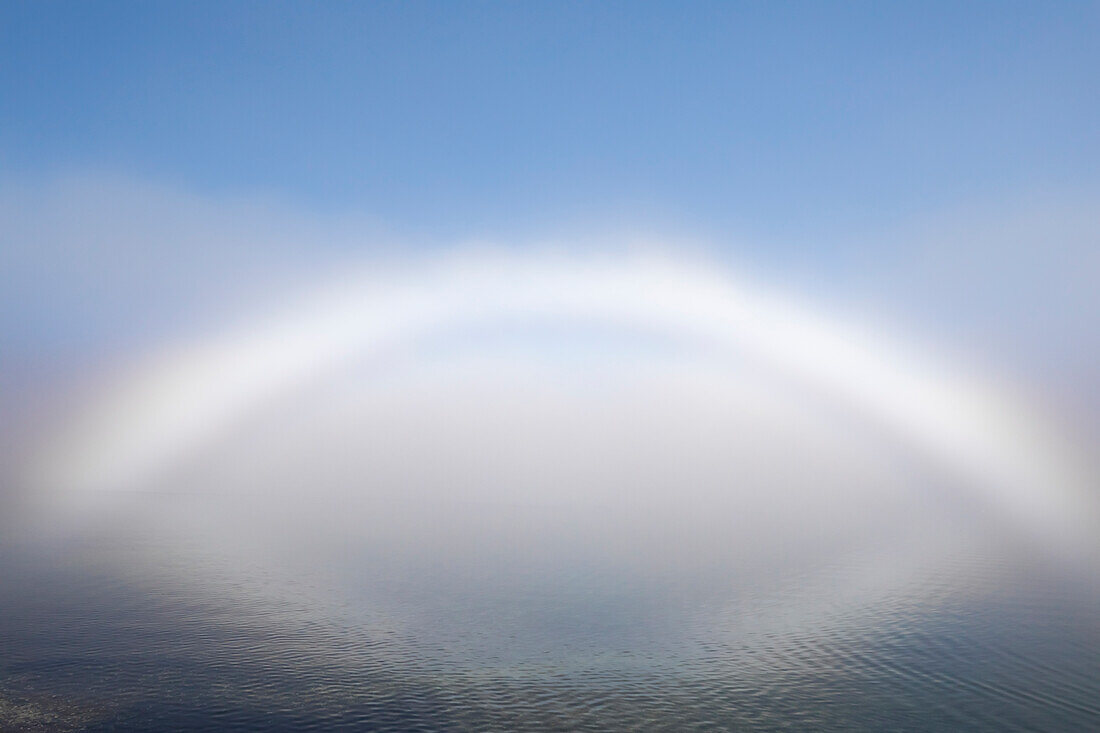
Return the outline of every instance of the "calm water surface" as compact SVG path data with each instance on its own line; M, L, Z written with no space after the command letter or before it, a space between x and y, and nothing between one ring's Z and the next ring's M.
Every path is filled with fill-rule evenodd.
M299 504L186 495L141 495L74 531L8 531L0 546L0 728L6 730L577 729L1100 730L1100 621L1096 575L1045 556L1025 541L972 520L929 528L890 524L771 544L735 541L752 520L670 510L622 519L612 508L458 503L430 507L331 499L304 515Z

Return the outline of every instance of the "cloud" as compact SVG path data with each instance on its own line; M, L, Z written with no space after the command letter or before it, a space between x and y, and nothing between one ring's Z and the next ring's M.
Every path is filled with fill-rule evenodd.
M385 238L378 225L358 216L313 216L271 198L204 196L160 185L104 175L77 175L29 181L5 180L0 187L0 238L3 242L0 266L0 334L9 352L61 349L62 354L153 339L208 319L217 320L321 272L347 253L376 250Z

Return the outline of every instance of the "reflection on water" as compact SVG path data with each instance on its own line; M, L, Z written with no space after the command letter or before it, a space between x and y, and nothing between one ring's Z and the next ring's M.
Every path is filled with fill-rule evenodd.
M714 550L738 522L668 506L626 519L588 508L443 501L430 508L395 500L321 499L304 520L300 504L183 494L135 497L123 518L56 541L22 539L9 532L1 549L0 728L33 730L268 729L706 729L999 729L1088 730L1100 726L1100 627L1095 583L979 523L928 514L919 521L937 523L936 546L919 541L928 527L895 523L750 554L731 540L725 552ZM227 516L240 531L226 533Z

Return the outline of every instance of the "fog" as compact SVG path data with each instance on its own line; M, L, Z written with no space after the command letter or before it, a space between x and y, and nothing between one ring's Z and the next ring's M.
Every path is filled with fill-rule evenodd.
M485 246L354 263L310 287L296 287L257 315L164 344L87 384L86 398L59 418L31 453L20 477L28 505L63 524L111 514L136 492L176 492L247 497L248 505L291 504L302 520L345 521L348 516L316 517L317 499L394 500L427 508L465 502L585 507L613 530L685 512L722 528L711 541L741 548L792 547L810 539L874 532L900 521L923 528L928 546L942 541L937 524L921 507L989 518L1057 552L1092 554L1097 525L1089 462L1060 424L1005 385L869 326L736 273L717 261L675 255L650 244L589 253L561 246L520 253Z
M3 563L16 684L25 664L62 695L26 708L33 719L104 720L198 685L196 710L229 710L242 721L283 707L311 722L342 711L402 727L415 714L432 727L507 727L513 699L535 711L542 727L569 727L579 713L595 728L713 720L719 709L764 728L810 709L818 722L844 727L870 693L875 715L917 704L936 721L934 698L968 686L952 682L1005 673L1009 692L960 701L965 720L1036 714L1040 722L1089 718L1099 526L1088 367L1094 334L1083 292L1055 293L1054 283L1073 281L1053 259L1024 302L1013 287L1029 270L1009 252L987 263L982 299L906 264L905 253L807 281L798 266L668 233L586 234L420 244L381 235L361 220L296 216L269 204L219 201L102 181L6 192L6 225L24 245L6 252L3 381ZM50 665L128 648L109 678L131 680L104 692L94 663L69 682ZM1055 703L1034 704L1034 659L1056 671L1042 678ZM956 305L947 324L928 303L933 291ZM1058 328L1037 329L1014 313L1045 314ZM1038 607L1046 624L1027 626Z

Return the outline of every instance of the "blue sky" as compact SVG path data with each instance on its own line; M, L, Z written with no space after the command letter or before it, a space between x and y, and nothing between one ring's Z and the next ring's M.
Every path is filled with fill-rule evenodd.
M8 177L93 170L160 182L211 196L260 192L311 210L361 211L408 232L466 235L583 221L671 224L711 232L737 229L780 240L877 228L897 219L1008 197L1097 188L1100 167L1100 5L1093 3L222 3L98 3L8 2L0 10L0 164Z
M0 7L0 340L9 359L63 362L73 353L170 331L199 313L228 314L233 303L302 286L337 257L377 252L379 243L447 246L473 240L518 246L555 237L589 243L622 232L704 247L763 270L777 282L988 353L988 358L1072 372L1071 394L1096 383L1100 298L1100 3L946 2L570 3L8 2Z

